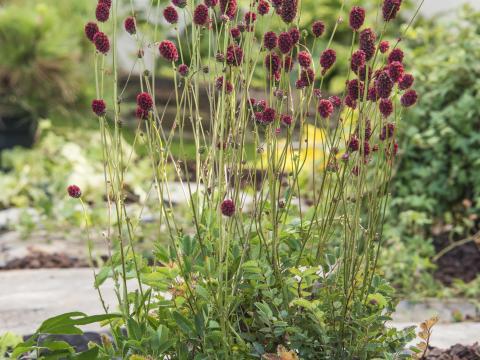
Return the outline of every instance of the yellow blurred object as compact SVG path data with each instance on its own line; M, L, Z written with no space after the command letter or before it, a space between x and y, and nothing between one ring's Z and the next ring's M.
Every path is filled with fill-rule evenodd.
M277 162L281 161L284 166L280 166L284 172L289 172L294 171L298 163L300 166L304 163L301 173L311 174L314 171L321 171L326 169L329 152L329 146L326 141L327 134L325 129L320 128L310 124L306 124L303 129L301 139L293 140L291 145L285 150L287 143L287 139L283 138L277 141L277 149L275 158ZM266 150L257 164L257 168L261 168L262 164L265 166L269 160Z

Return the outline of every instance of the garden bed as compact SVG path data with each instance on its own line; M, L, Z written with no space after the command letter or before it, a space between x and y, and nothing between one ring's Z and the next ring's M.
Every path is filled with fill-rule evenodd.
M89 266L88 262L83 259L63 253L48 253L40 251L32 251L30 254L20 258L16 258L9 261L3 266L0 267L0 270L39 269L52 268L85 268Z
M480 347L478 343L468 346L458 344L453 346L446 350L435 348L430 349L426 357L427 360L476 360L480 359Z
M436 263L438 267L434 274L436 279L442 282L444 285L451 286L455 279L460 279L467 283L474 280L480 273L480 249L474 240L454 248L438 259ZM436 252L439 253L443 249L450 245L449 235L448 233L444 233L434 238L434 244Z

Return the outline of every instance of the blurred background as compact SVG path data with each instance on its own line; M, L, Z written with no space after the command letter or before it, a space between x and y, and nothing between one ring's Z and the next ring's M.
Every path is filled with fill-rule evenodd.
M82 210L78 203L67 198L65 188L72 183L78 184L84 192L98 235L94 235L99 262L104 252L101 230L106 221L105 213L102 154L96 119L90 112L90 102L95 96L93 73L93 50L83 31L84 24L93 18L94 0L59 1L55 0L0 0L0 270L86 266L86 240ZM390 205L384 233L385 251L380 269L405 299L441 298L445 299L462 298L477 302L480 297L480 109L480 0L426 0L414 24L401 39L400 46L406 53L407 67L414 70L415 87L420 95L419 104L403 118L400 136L400 157L392 186L393 199ZM126 180L129 206L135 209L146 208L139 247L147 254L162 236L149 224L152 220L144 184L149 182L148 162L140 145L133 150L135 162ZM333 27L341 0L303 0L302 29L317 19L325 20L328 29ZM134 113L136 82L132 79L122 98L122 122L125 140L131 144L137 124ZM138 49L128 35L121 35L121 84L136 70L132 65ZM335 37L333 47L342 54L338 57L346 63L351 31L344 25ZM163 90L173 83L166 70L157 62L155 72L158 76L158 102L165 104L168 100ZM326 80L327 93L336 94L343 90L345 79L334 70ZM404 0L400 29L403 31L421 1ZM137 0L138 24L149 38L148 25L156 20L141 11L149 1ZM369 18L366 23L375 21L377 0L359 0L346 3L366 7ZM173 36L162 18L159 22L163 37ZM399 33L388 33L387 38L394 41ZM146 58L153 56L147 48ZM172 183L176 179L172 169Z

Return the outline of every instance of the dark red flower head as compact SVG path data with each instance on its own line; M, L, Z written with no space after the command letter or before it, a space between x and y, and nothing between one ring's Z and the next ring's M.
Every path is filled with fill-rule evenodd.
M295 84L296 89L300 89L299 90L304 88L308 85L301 79L298 79Z
M392 50L388 57L388 63L391 63L395 61L402 63L404 58L404 53L400 48L396 48Z
M229 199L225 199L221 204L220 208L221 212L224 216L230 217L234 215L235 211L235 204L233 200Z
M354 109L357 107L357 103L356 99L349 96L346 96L344 100L344 102L346 106L351 108Z
M136 25L134 17L130 16L124 20L124 27L127 32L132 35L136 33Z
M324 34L325 30L325 25L323 21L317 20L312 25L312 33L313 33L315 37L320 37Z
M230 29L230 33L233 39L239 39L241 35L241 33L238 27L234 27Z
M298 6L298 0L283 0L280 12L280 15L282 19L285 23L291 23L295 18L297 14Z
M205 5L211 8L215 7L218 4L218 0L204 0Z
M100 31L95 34L93 41L97 50L101 53L106 54L110 49L110 45L109 40L107 35Z
M98 3L101 3L106 5L107 6L109 7L107 8L111 8L112 2L112 0L99 0Z
M363 147L362 147L361 151L364 156L364 157L368 157L370 155L371 151L370 145L368 141L364 141Z
M185 64L180 64L178 68L178 72L182 77L186 77L188 75L189 71L189 67Z
M293 120L292 116L288 114L284 114L282 115L281 116L281 121L284 125L289 126L292 124Z
M196 25L200 26L204 26L207 25L209 18L208 11L208 7L204 4L200 4L195 8L193 16L193 21Z
M378 97L384 99L389 97L391 93L394 83L386 71L382 71L378 76L375 82L375 86Z
M398 82L402 77L404 73L404 68L401 62L395 61L388 65L388 72L390 77L394 82Z
M289 33L287 32L283 32L279 35L278 40L278 46L280 50L283 54L288 54L292 49L293 45L291 37Z
M136 118L140 120L144 120L148 119L150 111L142 109L141 107L137 106L136 111Z
M335 50L331 49L326 49L321 55L320 60L320 64L323 70L322 72L324 73L334 65L336 61L336 54Z
M299 64L303 67L306 68L310 67L312 60L311 62L311 57L309 53L306 51L300 51L297 56Z
M177 10L172 6L170 5L166 7L163 12L163 15L166 21L171 24L174 24L178 22L178 18L179 18Z
M386 53L389 50L390 46L389 42L387 41L381 41L379 45L379 49L382 54Z
M398 84L400 90L405 90L409 88L413 85L414 81L414 77L410 74L404 74L400 80Z
M153 101L151 95L145 92L141 92L143 93L138 94L136 99L138 107L139 107L144 110L148 111L152 109L153 105Z
M376 90L375 86L373 86L369 88L368 93L367 99L372 102L376 102L378 99L377 91Z
M187 0L172 0L173 5L174 5L179 8L184 8L186 6L187 2Z
M375 41L376 43L376 34L370 28L366 28L368 29L365 29L361 32L359 37L360 49L364 51L366 55L366 60L368 61L373 58L374 55L376 50Z
M350 27L355 31L359 30L363 25L365 20L365 11L362 7L356 6L355 6L351 9L349 19Z
M270 76L271 76L279 72L281 67L281 60L277 54L273 52L271 52L266 55L264 63L267 70Z
M80 198L82 194L80 187L76 185L69 185L67 189L68 195L73 198Z
M303 83L306 86L310 86L314 84L315 77L315 73L313 69L312 68L302 69L300 76L300 79Z
M395 123L393 123L389 122L386 126L383 126L381 130L379 135L379 139L382 141L386 140L387 138L391 138L394 136L395 132Z
M326 118L330 117L333 112L334 108L332 102L326 99L323 99L319 101L318 110L319 113L322 118Z
M357 79L352 79L354 80L350 80L347 84L347 94L352 98L356 99L361 98L363 97L364 89L364 84Z
M256 110L262 112L267 108L267 104L266 100L262 99L256 102L255 107Z
M235 17L237 10L237 0L220 0L220 6L221 12L227 16L231 19Z
M106 113L106 104L104 100L102 99L96 99L94 100L93 100L91 105L92 109L93 112L98 116L104 116Z
M272 4L272 6L276 9L280 9L282 5L283 1L284 0L271 0Z
M159 48L160 55L166 60L174 62L178 60L178 52L176 47L174 43L168 40L165 40L160 43Z
M364 51L362 50L357 50L352 54L351 63L351 69L356 73L357 73L359 69L365 66L366 60L366 55Z
M226 58L227 65L228 64L234 66L238 66L242 63L243 57L243 50L239 46L235 44L232 44L227 47Z
M382 8L383 17L385 21L389 21L395 18L400 8L402 1L403 0L384 0L384 2Z
M278 40L276 33L272 31L271 31L264 33L263 41L264 47L267 49L272 50L277 46Z
M387 118L392 114L393 110L393 104L391 100L389 99L380 99L379 106L380 113L386 118Z
M342 100L337 96L331 96L329 99L329 100L335 108L339 108L342 104Z
M300 32L298 28L294 27L295 28L291 28L288 32L291 38L293 45L297 44L299 42L300 38Z
M96 9L96 19L100 22L106 22L109 18L110 12L110 8L107 4L103 3L98 3Z
M276 113L274 109L269 107L267 107L263 112L262 117L262 121L263 123L268 124L272 123L275 119L276 117Z
M402 106L406 107L410 107L416 104L418 96L415 90L408 90L402 95L401 100L401 102Z
M263 16L267 14L268 14L269 10L270 10L270 6L268 2L264 0L260 0L258 4L257 10L259 14Z
M293 61L291 56L287 55L284 57L283 66L283 67L286 72L290 72L293 68Z
M355 135L351 137L348 143L348 149L352 152L358 151L360 146L360 143L358 137Z
M216 79L215 84L217 91L221 91L225 90L225 93L228 94L232 93L233 89L233 84L229 81L227 80L226 82L223 76L221 76Z
M256 13L252 12L253 11L249 11L245 13L244 18L246 24L249 25L253 24L256 20L256 17L257 19Z
M263 113L259 111L256 111L254 114L254 118L257 123L262 124L263 122Z
M368 74L368 78L370 81L372 74L372 68L369 66L363 65L365 66L362 66L355 71L354 71L358 76L361 81L365 81Z
M97 24L93 22L88 22L85 26L84 30L85 32L86 37L91 41L93 42L93 39L97 32L99 32L99 29Z

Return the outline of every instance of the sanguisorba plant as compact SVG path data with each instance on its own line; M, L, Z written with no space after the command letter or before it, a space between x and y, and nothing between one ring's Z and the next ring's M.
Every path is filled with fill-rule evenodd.
M173 40L166 40L154 24L152 43L141 34L134 13L124 19L129 2L99 0L96 10L97 21L86 24L85 32L96 48L95 63L97 99L91 104L100 124L105 160L105 184L112 224L106 232L107 242L118 246L105 268L96 276L98 290L106 276L114 279L121 315L110 322L114 339L101 345L98 357L140 359L351 359L396 358L410 334L384 326L394 308L392 289L375 272L382 241L382 226L390 179L398 148L394 135L406 107L414 105L418 97L412 88L413 77L404 71L403 51L383 39L383 34L400 9L401 0L383 0L378 13L378 32L364 24L365 9L341 6L335 27L327 30L320 19L309 29L298 29L302 3L297 0L251 1L243 10L236 0L173 0L171 5L155 2L147 12L150 18L164 17L172 27ZM121 134L123 95L118 75L119 31L127 31L137 43L140 86L136 100L139 124L136 141L145 143L151 161L152 183L144 186L159 199L158 232L167 233L170 242L156 244L151 265L135 251L136 235L143 224L126 209L124 180L132 163L124 154ZM336 53L331 44L338 26L351 26L352 41L350 67L345 69L346 87L342 96L328 96L322 88L325 77L336 64ZM171 198L168 171L173 166L179 174L190 213L180 213ZM147 68L144 59L145 52L154 50L161 68L169 67L175 88L156 88L156 67ZM176 111L173 128L164 128L165 110L156 105L155 92L169 93ZM195 172L189 170L184 140L188 128L195 142ZM282 19L282 31L259 34L255 31L258 22L270 23ZM316 39L328 35L325 48L318 49L320 40L307 45L305 33L311 31ZM263 74L264 88L252 88L253 72ZM304 128L312 125L321 130L310 137ZM107 85L113 89L113 99L103 99ZM180 156L171 153L173 142L179 142ZM309 149L319 149L313 160L306 157ZM208 108L208 119L202 119L200 108ZM306 173L309 177L308 186L300 180ZM347 22L341 19L349 11Z

